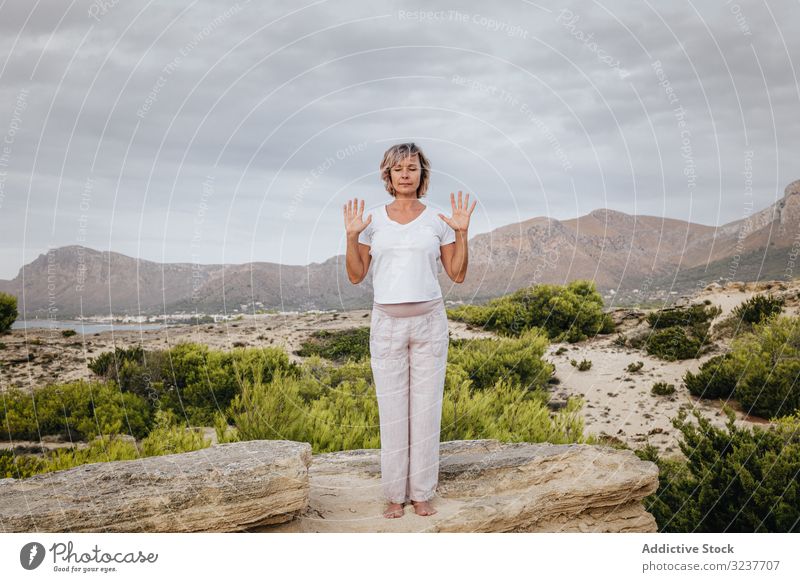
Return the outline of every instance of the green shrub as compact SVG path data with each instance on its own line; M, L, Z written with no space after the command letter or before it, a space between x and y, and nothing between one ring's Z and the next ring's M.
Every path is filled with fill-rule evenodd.
M89 369L97 375L108 379L112 379L116 380L116 373L125 361L141 362L144 357L144 352L142 346L134 346L126 349L117 347L114 351L102 353L91 359L88 365Z
M46 466L46 462L35 455L17 454L10 450L4 449L0 449L0 479L7 478L23 479L44 471Z
M338 366L325 366L323 374L319 378L319 382L314 394L307 393L306 400L316 399L327 389L336 389L342 383L348 381L352 383L358 382L362 380L368 383L373 383L373 379L371 366L369 358L357 361L350 361ZM309 359L305 362L308 366Z
M78 333L74 330L72 329L65 329L61 331L61 335L66 338L67 337L71 337L76 335Z
M610 315L603 313L603 297L597 292L594 282L577 280L566 286L544 284L521 289L510 295L492 299L484 305L464 305L447 311L451 318L488 329L508 337L518 337L526 330L536 327L546 330L549 338L554 341L578 342L598 334L613 333L614 325Z
M663 329L676 326L683 327L691 327L700 324L704 324L708 323L721 313L722 309L717 306L709 307L703 304L686 307L676 307L664 309L651 313L646 316L647 323L654 329Z
M205 438L201 432L192 428L188 428L179 423L175 415L170 409L156 410L155 417L155 424L152 430L141 442L141 455L145 457L187 452L209 447L211 443L210 439Z
M732 338L753 332L756 325L765 321L770 318L780 314L784 304L784 298L760 295L756 295L738 306L723 320L715 324L714 334L718 339Z
M473 390L467 372L457 366L449 366L447 371L442 416L441 441L490 438L508 442L539 442L562 443L578 442L595 443L595 438L583 436L583 419L580 413L583 403L582 399L570 398L566 407L553 416L547 407L548 395L542 390L530 391L503 379L498 379L493 386L479 390Z
M645 344L645 348L648 354L670 361L694 358L698 356L701 346L701 341L695 337L687 335L682 327L674 326L659 330L650 335Z
M300 395L300 384L315 381L307 377L298 378L279 372L266 382L259 377L244 380L241 392L234 397L230 405L230 415L236 427L239 440L291 440L308 442L307 417L308 411Z
M0 425L9 440L38 440L45 435L66 435L72 440L90 439L98 435L117 432L124 426L125 432L141 439L147 434L152 421L150 409L144 399L134 394L120 392L115 383L99 382L87 382L82 380L70 383L47 385L32 392L12 387L5 393L5 406L0 409Z
M318 330L311 334L310 338L302 343L300 348L296 353L303 358L313 355L318 355L327 359L341 363L348 359L359 360L369 355L369 343L370 329L366 327L337 330Z
M124 437L118 432L122 424L118 420L110 433L93 438L84 449L75 447L57 449L48 452L42 460L32 457L26 460L32 469L25 477L34 474L67 469L89 463L133 460L139 458L169 454L189 452L210 446L211 440L203 437L201 433L177 424L175 416L171 411L158 410L154 430L138 445L128 438Z
M589 370L592 366L592 361L584 359L578 362L574 359L570 359L570 364L575 367L580 371L585 371Z
M125 350L118 348L113 352L105 352L91 361L90 367L95 373L107 379L116 381L124 392L128 392L144 397L155 408L157 402L159 407L170 409L178 416L186 418L192 425L209 425L214 423L214 412L226 410L233 397L240 392L244 380L254 381L257 376L268 383L275 372L280 371L295 375L299 372L297 366L290 362L285 351L277 347L259 348L235 348L229 352L211 349L207 345L187 342L177 344L168 350L143 350L140 346Z
M673 394L675 391L675 385L664 382L655 382L651 389L651 394L659 396L665 396Z
M292 439L311 443L314 453L363 448L380 448L380 426L375 388L368 373L369 361L349 362L344 372L323 364L322 358L312 359L305 363L299 378L278 376L270 383L257 383L250 385L232 402L230 414L234 427L228 426L228 418L220 412L215 416L214 423L219 442L256 439ZM582 402L572 398L567 407L552 417L547 405L549 397L545 390L519 384L518 376L508 372L488 374L480 379L493 378L495 383L476 388L468 370L455 363L449 363L446 374L443 405L442 441L460 438L496 438L500 440L566 442L595 442L583 437L583 423L580 413ZM324 383L336 377L335 387ZM316 394L320 395L310 400L302 394ZM516 344L522 340L502 340L509 344ZM533 331L523 337L537 335ZM464 346L457 349L469 350Z
M323 452L380 447L380 435L377 399L374 386L363 379L343 380L335 389L328 390L318 399L310 404L305 422L308 430L307 442L311 442L313 452Z
M758 324L768 318L781 313L785 302L784 297L779 297L767 296L759 294L752 297L735 308L732 312L733 317L738 320L751 324Z
M709 330L713 319L722 312L721 307L699 304L688 307L679 307L660 310L647 315L646 320L651 327L656 331L646 337L640 338L636 344L632 340L631 345L638 347L643 346L649 354L671 361L698 357L710 349L710 341Z
M690 393L695 396L711 399L718 398L728 398L732 396L737 380L737 376L731 362L730 354L725 354L713 357L703 364L697 374L687 371L683 378L685 384Z
M733 340L730 353L732 372L738 379L733 395L749 413L765 417L780 416L794 413L800 406L800 317L776 316L765 320L755 325L754 332L740 336Z
M636 373L640 371L643 367L644 363L641 361L636 361L638 362L628 364L627 368L626 366L626 371L629 373Z
M693 411L697 424L686 421L687 414L684 408L671 423L683 433L680 447L687 460L661 460L653 447L635 452L639 457L656 463L659 467L659 490L644 499L645 509L654 516L661 532L704 533L714 532L743 533L777 532L788 533L800 531L800 487L796 476L800 473L800 415L778 419L778 425L765 430L756 426L751 429L735 427L735 413L724 407L728 418L725 430L715 427L697 411Z
M554 365L542 359L549 343L544 333L539 328L532 328L523 332L519 338L512 339L504 338L499 339L481 338L467 340L451 347L448 354L448 366L456 365L467 371L475 389L479 390L493 386L499 379L505 379L532 390L544 386L555 370Z
M11 329L18 316L17 305L17 297L0 291L0 333L4 333Z

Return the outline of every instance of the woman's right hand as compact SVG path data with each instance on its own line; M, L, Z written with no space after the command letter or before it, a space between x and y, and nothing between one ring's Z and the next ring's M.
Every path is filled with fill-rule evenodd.
M347 235L358 235L370 224L372 217L371 213L366 221L363 220L364 202L362 198L359 209L358 199L354 198L353 200L349 200L347 204L345 204L343 209L345 226Z

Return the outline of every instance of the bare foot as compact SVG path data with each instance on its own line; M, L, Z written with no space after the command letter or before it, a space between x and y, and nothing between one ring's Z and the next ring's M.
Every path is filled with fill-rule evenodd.
M415 511L417 515L426 516L435 514L437 512L428 501L411 501L414 506Z
M404 509L402 504L396 503L389 503L389 504L383 515L386 518L398 518L404 516Z

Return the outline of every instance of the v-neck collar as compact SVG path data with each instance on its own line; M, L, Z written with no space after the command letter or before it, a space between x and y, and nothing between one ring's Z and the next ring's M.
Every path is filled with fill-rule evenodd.
M404 227L409 226L421 218L429 209L429 205L425 205L425 207L421 213L411 221L408 223L403 224L395 221L389 217L388 212L387 205L382 205L384 214L388 221L395 225L400 227Z

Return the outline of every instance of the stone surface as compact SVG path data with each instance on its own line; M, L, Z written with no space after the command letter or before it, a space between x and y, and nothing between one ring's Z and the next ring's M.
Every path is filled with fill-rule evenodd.
M382 518L384 504L380 483L380 450L358 450L314 455L310 469L309 507L288 523L251 528L263 532L656 532L655 519L643 509L642 499L658 488L658 470L655 464L640 460L633 452L600 446L521 443L501 443L494 440L446 441L441 444L439 488L432 504L438 511L435 515L423 517L415 514L411 505L406 506L404 516L396 519Z
M260 440L221 444L193 452L144 458L139 460L95 463L23 479L0 479L0 532L219 532L242 531L259 524L276 523L292 519L294 513L307 507L309 490L308 467L311 461L311 447L308 443Z

